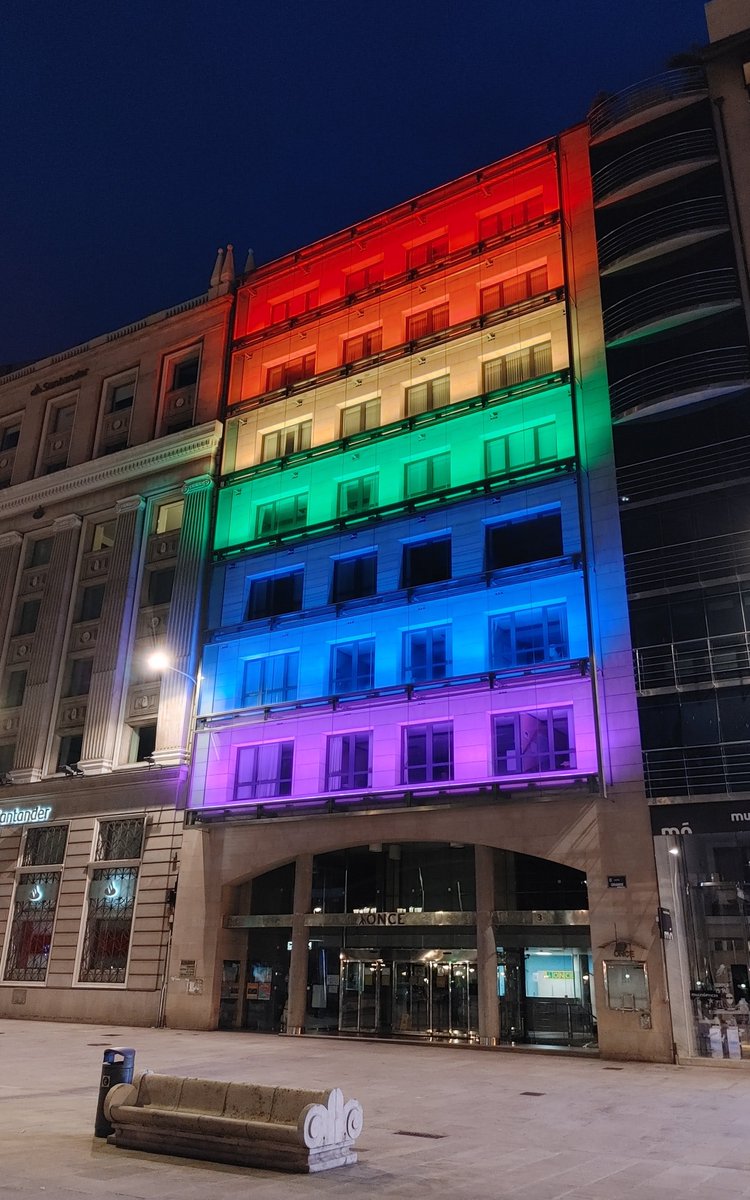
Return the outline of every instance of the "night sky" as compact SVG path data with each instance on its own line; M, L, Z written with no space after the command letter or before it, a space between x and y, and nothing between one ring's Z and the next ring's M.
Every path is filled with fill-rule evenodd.
M308 0L157 0L36 2L6 0L0 42L0 130L3 164L0 198L0 363L29 361L63 349L206 291L217 245L233 242L239 268L252 245L258 264L582 121L597 91L619 89L661 70L671 55L707 40L702 0Z

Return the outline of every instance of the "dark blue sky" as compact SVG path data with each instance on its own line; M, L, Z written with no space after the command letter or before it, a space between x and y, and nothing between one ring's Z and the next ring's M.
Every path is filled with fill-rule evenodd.
M706 40L702 0L308 0L129 0L121 4L84 0L56 4L6 0L0 44L0 133L3 159L0 192L0 362L28 360L60 350L205 291L217 246L232 240L240 267L250 245L260 263L578 122L599 89L616 90L660 70L670 55Z

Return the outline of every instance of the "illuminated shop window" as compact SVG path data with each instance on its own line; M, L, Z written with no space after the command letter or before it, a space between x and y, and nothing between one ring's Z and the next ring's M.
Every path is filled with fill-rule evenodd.
M268 368L266 376L266 391L273 391L283 387L288 387L314 376L316 359L314 352Z
M333 566L331 593L331 601L335 604L375 595L377 588L377 552L372 551L335 560Z
M308 502L308 493L302 493L292 497L287 497L271 503L258 506L257 515L257 537L270 536L287 531L306 525Z
M546 264L510 277L482 289L480 293L480 311L484 314L504 308L548 291L548 273Z
M143 819L138 818L100 822L94 859L91 864L78 981L85 983L120 984L125 983L144 830Z
M7 982L45 982L47 972L68 829L66 825L30 828L26 830L12 905L4 978Z
M410 498L442 490L450 486L450 457L448 453L444 453L423 458L406 464L405 469L405 496Z
M404 634L403 649L404 677L407 682L421 682L443 679L451 674L451 643L449 626L435 626L428 628L411 631Z
M330 687L333 694L338 695L374 688L374 676L375 642L373 638L364 640L332 646L331 657Z
M479 238L484 241L539 219L544 215L544 201L541 193L516 204L506 206L495 212L479 218Z
M527 667L538 663L568 660L569 653L565 604L526 609L502 614L490 618L490 638L491 668L496 669L517 666Z
M533 514L521 516L487 526L486 533L485 562L487 571L528 564L545 559L558 558L563 555L562 524L560 509L552 511L543 511Z
M295 651L265 657L246 660L243 678L242 707L255 707L286 702L297 698L299 663L299 653Z
M451 723L437 723L433 724L406 727L403 731L403 759L402 782L406 784L446 781L453 779L453 729Z
M408 543L403 546L401 576L401 586L407 588L439 582L451 578L451 536L442 536Z
M342 410L341 417L341 436L346 437L379 427L380 421L380 398L376 397L358 404L351 405Z
M447 234L421 243L407 250L406 263L407 269L412 270L429 264L446 256L449 250L449 242Z
M573 738L573 710L569 708L557 708L546 710L514 713L495 717L493 727L494 772L499 775L554 772L576 768L576 759Z
M520 383L552 373L552 361L551 342L544 342L483 362L483 391L487 393L513 386Z
M406 341L414 341L424 337L447 329L449 324L449 304L445 302L417 313L411 314L406 317Z
M367 788L371 787L371 770L372 736L369 732L359 732L328 737L326 765L326 790L332 792Z
M448 374L406 388L406 416L411 416L442 407L448 404L450 400L450 378Z
M264 462L287 456L310 448L311 442L312 420L309 419L263 435L261 458Z
M250 620L259 619L301 610L302 606L304 573L302 568L294 571L251 580L246 619Z
M347 364L379 353L382 348L382 328L377 328L346 339L343 344L343 363Z
M557 437L556 424L553 420L538 425L519 430L488 440L485 444L485 469L488 476L508 474L529 466L557 460Z
M237 760L237 767L234 800L243 801L274 797L287 796L291 794L293 765L293 742L289 741L244 747L239 750Z
M343 517L356 514L367 510L377 505L378 493L378 474L370 474L344 481L338 485L337 504L337 515Z

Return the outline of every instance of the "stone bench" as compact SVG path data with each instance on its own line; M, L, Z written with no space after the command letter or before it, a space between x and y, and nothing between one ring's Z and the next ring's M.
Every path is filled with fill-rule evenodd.
M352 1147L363 1126L362 1106L355 1100L344 1101L341 1090L316 1091L178 1077L145 1072L135 1076L132 1084L118 1084L108 1092L105 1102L105 1115L115 1129L108 1141L118 1147L244 1165L307 1173L355 1163L358 1159Z

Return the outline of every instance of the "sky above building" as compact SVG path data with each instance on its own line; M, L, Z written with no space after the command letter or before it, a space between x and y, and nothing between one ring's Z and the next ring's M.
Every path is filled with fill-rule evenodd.
M304 4L297 0L131 0L123 5L77 0L54 6L7 0L0 50L0 128L4 158L0 206L0 363L28 361L54 353L205 291L217 247L233 241L240 269L251 245L259 264L579 122L600 90L615 91L663 69L670 56L707 41L702 0L444 0L322 0Z

